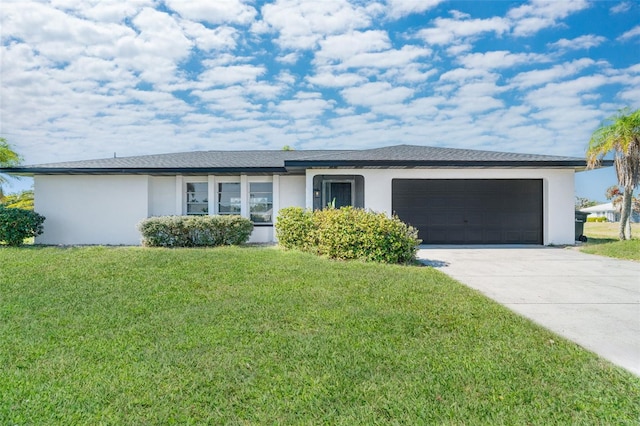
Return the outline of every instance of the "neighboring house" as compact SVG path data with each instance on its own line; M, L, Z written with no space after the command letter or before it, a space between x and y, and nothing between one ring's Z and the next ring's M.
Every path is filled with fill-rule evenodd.
M584 213L589 213L588 217L604 217L610 222L616 222L620 220L620 214L614 207L612 202L597 205L585 208L579 210Z
M589 213L589 217L604 217L610 222L616 222L620 221L620 211L614 207L613 202L605 203L586 208L580 209L580 211L585 213ZM632 211L631 218L631 222L637 223L640 222L640 213Z
M280 208L292 206L320 209L335 201L336 207L349 205L391 214L418 228L420 238L427 244L574 244L574 172L585 170L585 159L578 158L399 145L367 150L266 151L207 151L45 164L0 170L35 177L35 210L46 217L44 232L35 242L45 244L140 244L140 235L136 226L142 219L152 216L200 214L238 214L252 219L255 226L250 242L270 242L275 240L274 223Z

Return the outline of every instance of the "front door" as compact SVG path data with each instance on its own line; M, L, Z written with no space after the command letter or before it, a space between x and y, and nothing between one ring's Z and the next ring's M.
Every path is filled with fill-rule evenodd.
M352 190L353 182L341 182L325 181L324 196L325 206L330 205L334 206L336 208L353 205Z

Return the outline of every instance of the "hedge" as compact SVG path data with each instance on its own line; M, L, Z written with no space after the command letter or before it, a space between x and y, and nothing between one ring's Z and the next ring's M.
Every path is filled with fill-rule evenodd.
M142 235L142 242L143 246L166 247L195 247L229 245L239 245L247 242L253 230L253 224L249 219L234 215L221 215L211 216L206 215L202 216L174 216L152 217L139 222L138 228Z
M607 218L605 217L587 217L587 222L607 222Z
M10 208L0 205L0 241L12 246L19 246L23 244L24 239L36 236L42 234L45 217L33 211L19 208Z
M280 210L276 224L276 234L280 245L285 248L302 250L335 259L348 260L355 259L387 263L408 263L415 260L417 248L421 241L417 237L417 229L407 225L394 216L390 218L383 214L350 207L320 210L312 212L295 207Z

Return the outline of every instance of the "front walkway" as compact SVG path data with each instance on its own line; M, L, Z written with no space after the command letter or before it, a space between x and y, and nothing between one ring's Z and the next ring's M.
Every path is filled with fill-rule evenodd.
M418 253L418 258L468 286L477 290L514 311L596 353L606 359L640 376L640 263L586 254L570 249L542 247L509 247L501 246L487 247L422 246Z

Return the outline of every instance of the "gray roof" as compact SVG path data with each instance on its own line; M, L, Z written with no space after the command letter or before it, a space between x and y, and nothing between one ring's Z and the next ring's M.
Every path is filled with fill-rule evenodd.
M410 145L398 145L379 148L362 150L311 150L290 151L274 150L252 151L204 151L101 159L43 164L1 169L0 172L8 172L31 175L42 174L120 174L143 173L155 174L234 173L295 173L311 167L373 167L377 168L394 167L558 167L582 169L587 165L584 158L512 153L431 147Z

